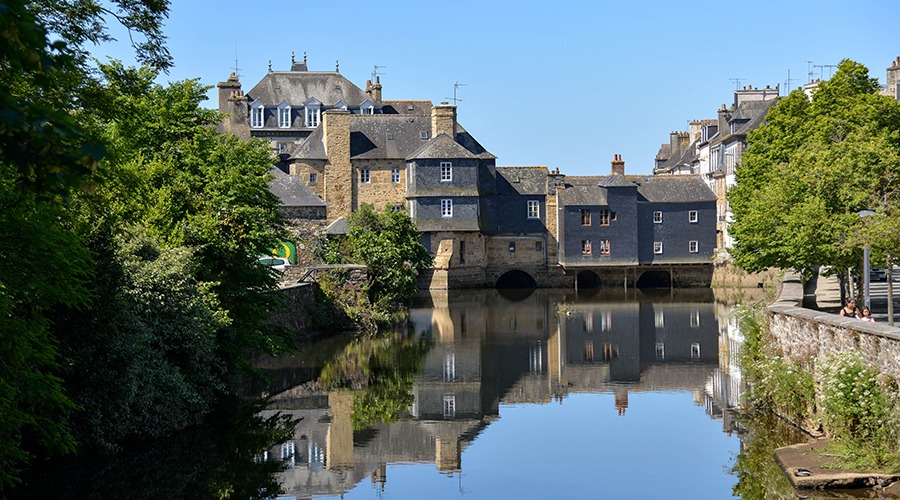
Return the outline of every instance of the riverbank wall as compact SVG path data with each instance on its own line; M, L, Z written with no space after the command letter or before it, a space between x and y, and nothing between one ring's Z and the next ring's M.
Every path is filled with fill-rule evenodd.
M770 333L785 357L794 361L802 361L840 354L853 353L858 354L865 364L900 382L900 328L890 326L885 323L871 323L802 307L804 290L801 277L795 274L786 274L782 281L779 297L766 309L770 319Z

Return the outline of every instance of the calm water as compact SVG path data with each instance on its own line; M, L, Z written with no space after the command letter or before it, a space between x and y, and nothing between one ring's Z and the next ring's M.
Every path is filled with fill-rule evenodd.
M741 338L726 300L717 300L709 289L657 293L619 292L578 295L541 291L507 298L493 290L432 295L411 313L412 324L407 330L366 339L334 338L306 347L299 356L274 360L263 367L274 376L272 412L279 410L300 419L294 439L269 450L260 458L283 461L285 470L277 475L287 498L731 498L740 477L762 475L745 459L737 463L746 429L728 409L740 403L742 382L737 359Z

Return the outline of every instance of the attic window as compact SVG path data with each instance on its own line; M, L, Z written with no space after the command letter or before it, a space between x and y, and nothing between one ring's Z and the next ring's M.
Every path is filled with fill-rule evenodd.
M424 139L422 140L428 139L428 135L429 135L427 131L420 131L420 139Z
M263 121L264 109L264 105L257 100L251 106L250 119L251 117L251 128L259 128L263 127L264 119Z
M412 111L414 110L414 106L412 104L408 104L407 107L407 111Z
M289 128L291 125L291 106L285 102L282 102L278 107L278 126L281 128Z
M319 106L307 106L305 114L305 121L306 127L310 128L314 128L318 126L320 121L321 115Z

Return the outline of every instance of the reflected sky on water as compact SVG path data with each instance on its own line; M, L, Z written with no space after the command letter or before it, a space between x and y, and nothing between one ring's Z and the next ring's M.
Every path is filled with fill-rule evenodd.
M348 498L730 498L736 479L728 472L740 448L736 423L727 409L739 403L741 382L736 359L741 339L728 307L709 290L687 290L647 294L640 292L600 292L590 295L538 290L526 296L505 297L494 291L463 291L431 295L411 311L411 327L381 340L331 340L290 359L276 360L263 367L275 376L273 411L282 410L302 419L293 440L270 450L264 458L285 461L287 468L280 476L286 497L330 496ZM386 424L377 419L392 414L397 420ZM390 370L391 360L398 360L398 370Z

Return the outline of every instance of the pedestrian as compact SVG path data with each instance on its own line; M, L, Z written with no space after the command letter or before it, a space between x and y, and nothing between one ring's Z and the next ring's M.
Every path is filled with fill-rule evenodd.
M851 298L846 301L846 305L840 309L840 315L847 317L854 318L858 317L858 312L855 304L855 300Z
M859 318L864 321L871 322L875 323L875 319L871 316L871 312L869 308L867 307L863 307L860 315Z

